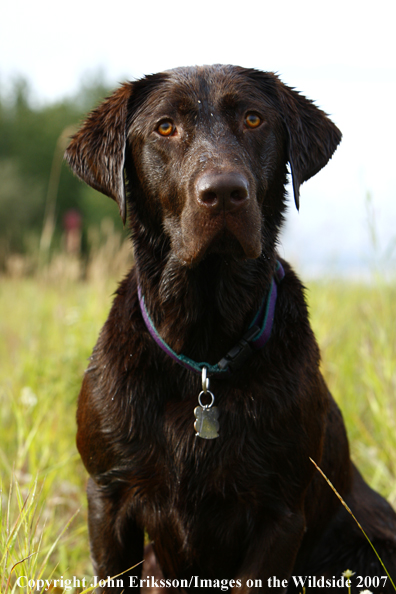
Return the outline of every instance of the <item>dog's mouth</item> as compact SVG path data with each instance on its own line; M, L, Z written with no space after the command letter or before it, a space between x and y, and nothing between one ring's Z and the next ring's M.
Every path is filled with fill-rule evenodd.
M232 256L239 259L246 258L246 254L241 244L233 234L225 225L221 232L216 235L206 250L205 255L212 254L218 254L227 256Z
M219 213L215 216L203 216L201 212L187 213L182 217L179 232L173 235L173 247L176 255L187 267L195 267L207 254L217 254L238 259L259 258L262 249L261 240L261 218L257 213L256 208L249 208L235 216L231 214Z

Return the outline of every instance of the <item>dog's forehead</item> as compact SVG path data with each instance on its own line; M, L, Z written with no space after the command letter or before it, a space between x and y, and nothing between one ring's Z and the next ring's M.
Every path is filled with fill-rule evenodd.
M271 73L266 73L234 66L213 65L209 66L185 67L169 70L159 75L148 96L148 103L152 113L164 109L176 109L181 112L185 111L198 110L202 107L206 107L210 109L227 108L236 108L240 105L250 101L257 102L265 102L269 106L273 105L273 97L275 93L275 76Z
M236 104L244 99L254 97L258 99L263 97L263 93L261 87L250 75L252 71L233 66L213 65L215 66L203 66L180 68L168 71L167 87L173 96L177 99L199 103L208 103L216 107L225 99L230 103L235 102Z

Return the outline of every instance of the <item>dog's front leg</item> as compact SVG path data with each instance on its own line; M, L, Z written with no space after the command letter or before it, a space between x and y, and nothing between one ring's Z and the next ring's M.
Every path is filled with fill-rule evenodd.
M286 592L290 577L292 573L296 557L305 529L305 520L303 514L299 512L290 512L275 520L266 522L256 537L252 539L252 543L247 552L238 576L242 586L234 589L234 594L251 594L255 592L261 592L282 593Z
M134 592L138 594L144 553L143 549L144 535L142 531L131 518L127 510L123 510L121 498L116 496L114 492L110 495L108 494L90 478L88 482L87 492L88 498L88 520L92 561L98 584L102 580L106 580L100 591L114 594L132 588ZM118 578L108 580L122 573Z

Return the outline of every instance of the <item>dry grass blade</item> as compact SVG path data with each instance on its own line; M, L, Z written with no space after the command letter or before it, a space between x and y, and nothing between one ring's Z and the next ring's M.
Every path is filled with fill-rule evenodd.
M112 577L106 579L105 582L113 580L117 578L131 570L140 565L144 562L144 559L133 566L118 574ZM88 588L82 591L80 594L86 594L94 590L99 586L97 585Z
M23 502L22 499L17 482L15 480L15 485L11 481L10 488L10 494L8 502L5 545L5 549L3 555L0 559L0 564L4 563L9 551L12 547L17 537L18 533L26 518L34 501L37 485L37 481L36 479L32 491L31 489ZM10 523L11 513L10 511L11 499L14 486L20 507L20 510L17 518L12 528L10 530Z
M32 553L23 559L14 564L11 569L6 585L5 590L6 594L8 590L10 584L11 578L12 573L17 566L25 561L37 553L35 552Z
M326 481L338 498L344 507L352 517L363 534L369 543L382 566L388 577L393 587L396 592L396 587L383 562L369 538L361 525L347 504L328 478L311 457L310 460Z
M46 567L49 559L55 548L57 544L72 522L77 515L78 515L80 510L77 510L68 521L61 532L53 543L45 557L42 564L38 574L38 579L42 579L41 578Z

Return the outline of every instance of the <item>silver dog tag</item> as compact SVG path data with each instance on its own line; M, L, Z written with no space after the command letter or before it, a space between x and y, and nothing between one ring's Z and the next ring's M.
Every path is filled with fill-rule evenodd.
M219 412L217 407L213 406L214 402L214 395L209 389L209 379L207 376L207 369L204 365L202 368L202 390L198 397L199 406L194 409L194 413L196 420L194 424L194 428L196 432L196 435L204 439L214 439L218 437L219 424L218 422ZM210 396L211 400L209 404L204 405L201 400L202 395Z
M218 430L219 432L219 424L218 420L219 414L218 408L214 406L208 407L197 406L194 410L194 413L196 420L194 424L194 428L196 432L196 436L198 436L204 439L214 439L219 437Z

